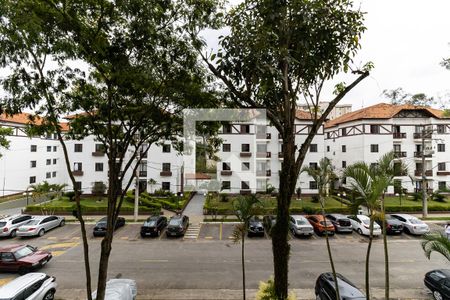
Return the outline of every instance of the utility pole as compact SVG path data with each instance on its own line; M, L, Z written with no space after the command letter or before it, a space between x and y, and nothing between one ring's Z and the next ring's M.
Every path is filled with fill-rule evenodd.
M139 166L137 166L135 173L136 180L135 193L134 213L134 221L137 222L138 218L138 214L139 196ZM136 163L140 162L139 161L139 149L137 149L136 159Z

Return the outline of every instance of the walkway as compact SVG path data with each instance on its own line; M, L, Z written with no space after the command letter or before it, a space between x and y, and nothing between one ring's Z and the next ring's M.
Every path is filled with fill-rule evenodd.
M196 194L191 200L185 208L183 213L189 217L189 226L187 231L183 239L197 239L199 235L201 227L200 223L203 221L203 208L205 200L205 196L202 194Z

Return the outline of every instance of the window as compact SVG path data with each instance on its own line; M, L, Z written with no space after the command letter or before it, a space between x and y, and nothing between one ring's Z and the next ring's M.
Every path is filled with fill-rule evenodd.
M379 149L378 144L371 144L370 147L372 153L380 152L379 151Z
M330 152L330 146L327 146L327 152Z
M98 172L102 172L103 170L103 163L95 163L95 171Z
M37 145L31 145L30 148L30 152L37 152Z
M437 125L437 133L440 134L445 134L446 132L446 125Z
M104 152L104 145L102 144L95 144L95 152Z
M248 162L243 162L242 165L242 171L249 171L250 169L250 163Z
M30 166L31 168L35 168L37 164L37 162L35 161L30 161Z
M415 128L415 133L422 133L423 129L424 131L424 126L422 125L416 125Z
M346 161L342 161L342 168L346 168L347 164L346 166Z
M162 163L162 171L166 172L170 172L171 170L171 164L169 163Z
M318 149L317 144L310 144L310 152L318 152Z
M224 190L230 190L231 186L230 181L222 181L222 184L221 189Z
M438 144L438 152L445 152L445 144Z
M399 144L394 144L393 147L394 152L397 153L401 152L401 145Z
M80 181L76 181L74 187L74 189L76 189L80 191L82 190L82 182Z
M53 159L53 164L57 164L57 159Z
M310 164L309 162L309 167L312 169L317 170L318 166L317 162L311 162Z
M53 146L53 152L57 152L57 146Z
M250 133L250 125L241 125L240 128L240 133L242 134L246 134Z
M222 147L222 151L225 152L231 152L231 144L223 144Z
M82 163L80 162L75 162L74 165L74 170L72 171L82 171Z
M250 152L250 144L242 144L241 147L241 152Z
M446 163L444 162L440 163L438 163L438 171L445 171L446 169Z
M55 178L57 173L58 172L54 171L52 173L52 177Z
M222 170L227 171L231 170L231 163L229 162L223 162L222 165Z
M256 145L257 149L257 152L260 153L266 153L267 151L267 144L258 144Z
M36 176L33 176L29 177L29 183L32 184L36 183Z
M232 132L232 126L229 124L223 124L222 132L225 134L231 134Z
M438 182L438 189L441 190L446 190L446 182L444 181L440 181L442 182Z
M47 180L49 178L51 178L51 172L46 172L46 176Z
M370 125L370 133L373 134L378 134L380 133L380 129L379 125Z
M250 181L241 181L241 189L246 190L250 189L249 182Z
M51 159L46 159L46 165L51 165Z
M309 189L313 190L317 189L317 182L315 181L310 181L309 184Z
M346 129L348 128L342 128L341 131L341 136L347 136L347 130Z
M342 145L342 152L346 152L346 145Z
M81 144L74 144L74 152L82 152L83 145Z
M52 146L47 146L46 149L47 152L51 152L52 148Z
M401 133L401 127L398 125L393 125L392 127L393 133Z
M331 135L330 132L327 132L327 139L330 139Z
M162 190L170 191L170 182L162 182Z
M165 153L170 153L171 151L171 145L169 144L164 144L162 147L162 152Z

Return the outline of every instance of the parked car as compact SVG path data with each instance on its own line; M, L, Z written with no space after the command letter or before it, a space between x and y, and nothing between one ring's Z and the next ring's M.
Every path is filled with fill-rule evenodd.
M399 220L403 225L404 231L411 234L419 235L427 233L430 231L429 226L422 221L415 217L407 214L391 214L391 216Z
M189 225L189 218L185 215L180 215L182 214L171 217L167 227L166 234L168 236L184 236L185 233Z
M334 227L336 233L350 233L354 230L349 219L345 216L341 214L327 214L326 217L329 221L330 220Z
M360 235L364 235L369 236L370 234L370 219L368 216L364 215L353 215L351 216L346 216L349 218L353 228L353 230L357 231ZM377 236L381 235L381 228L378 224L374 222L373 229L373 236Z
M330 221L328 221L321 215L308 215L310 216L305 216L313 227L315 232L318 234L323 234L328 233L328 235L334 235L335 231L335 229L333 225Z
M401 222L397 219L387 214L386 216L385 214L386 228L386 233L389 234L401 234L403 231L403 226ZM381 228L383 228L383 223L385 223L381 220L376 220L376 221Z
M450 269L436 269L438 270L433 270L425 274L424 281L425 286L432 292L434 299L439 300L450 299Z
M26 215L18 214L19 215L14 215L5 217L1 219L0 220L0 237L15 237L17 232L18 227L22 226L23 225L29 221L32 217L30 215Z
M106 234L107 224L107 217L104 217L98 221L95 225L94 229L93 230L93 234L95 237L98 236L103 236ZM115 227L114 230L116 230L119 228L124 226L125 224L125 219L122 217L118 217L116 221Z
M55 277L49 276L43 273L29 273L19 277L0 287L0 296L2 300L14 300L18 299L33 300L53 300L56 291L57 285Z
M141 227L140 233L141 237L152 236L160 236L160 235L162 231L167 225L167 219L165 216L159 215L155 215L148 218Z
M105 295L105 299L112 300L132 300L136 299L137 291L137 286L135 281L131 279L109 279L106 284ZM92 298L95 300L97 296L97 291L92 292Z
M48 231L57 227L65 225L65 218L52 215L50 216L36 216L31 219L25 224L18 227L16 235L18 236L24 237L29 236L42 236Z
M29 272L35 269L42 267L47 264L52 257L51 253L43 250L39 250L33 246L27 245L15 244L0 248L0 271L17 272L20 274L24 274Z
M263 217L263 225L266 231L270 236L272 228L275 225L276 221L276 216L272 215L267 215Z
M315 291L316 299L321 300L337 300L336 294L335 283L333 275L330 271L326 273L323 273L317 278L315 287ZM366 299L366 296L349 280L342 275L338 273L336 273L339 288L340 300L350 299L355 300L361 300Z
M310 236L313 234L314 230L313 226L310 223L304 216L298 215L291 215L290 218L289 226L291 231L293 235L297 235Z
M254 216L250 218L248 226L248 236L264 236L264 229L262 221L258 216Z

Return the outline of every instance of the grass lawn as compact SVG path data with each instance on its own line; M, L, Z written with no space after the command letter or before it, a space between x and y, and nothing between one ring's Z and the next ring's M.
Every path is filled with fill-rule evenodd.
M415 201L411 199L413 198L402 197L401 204L401 206L407 206L418 207L416 206L422 207L422 201ZM385 200L386 207L395 206L400 206L400 201L399 197L386 197ZM435 206L444 207L448 209L450 209L450 201L447 197L446 203L442 202L432 201L428 200L427 202L429 207Z

